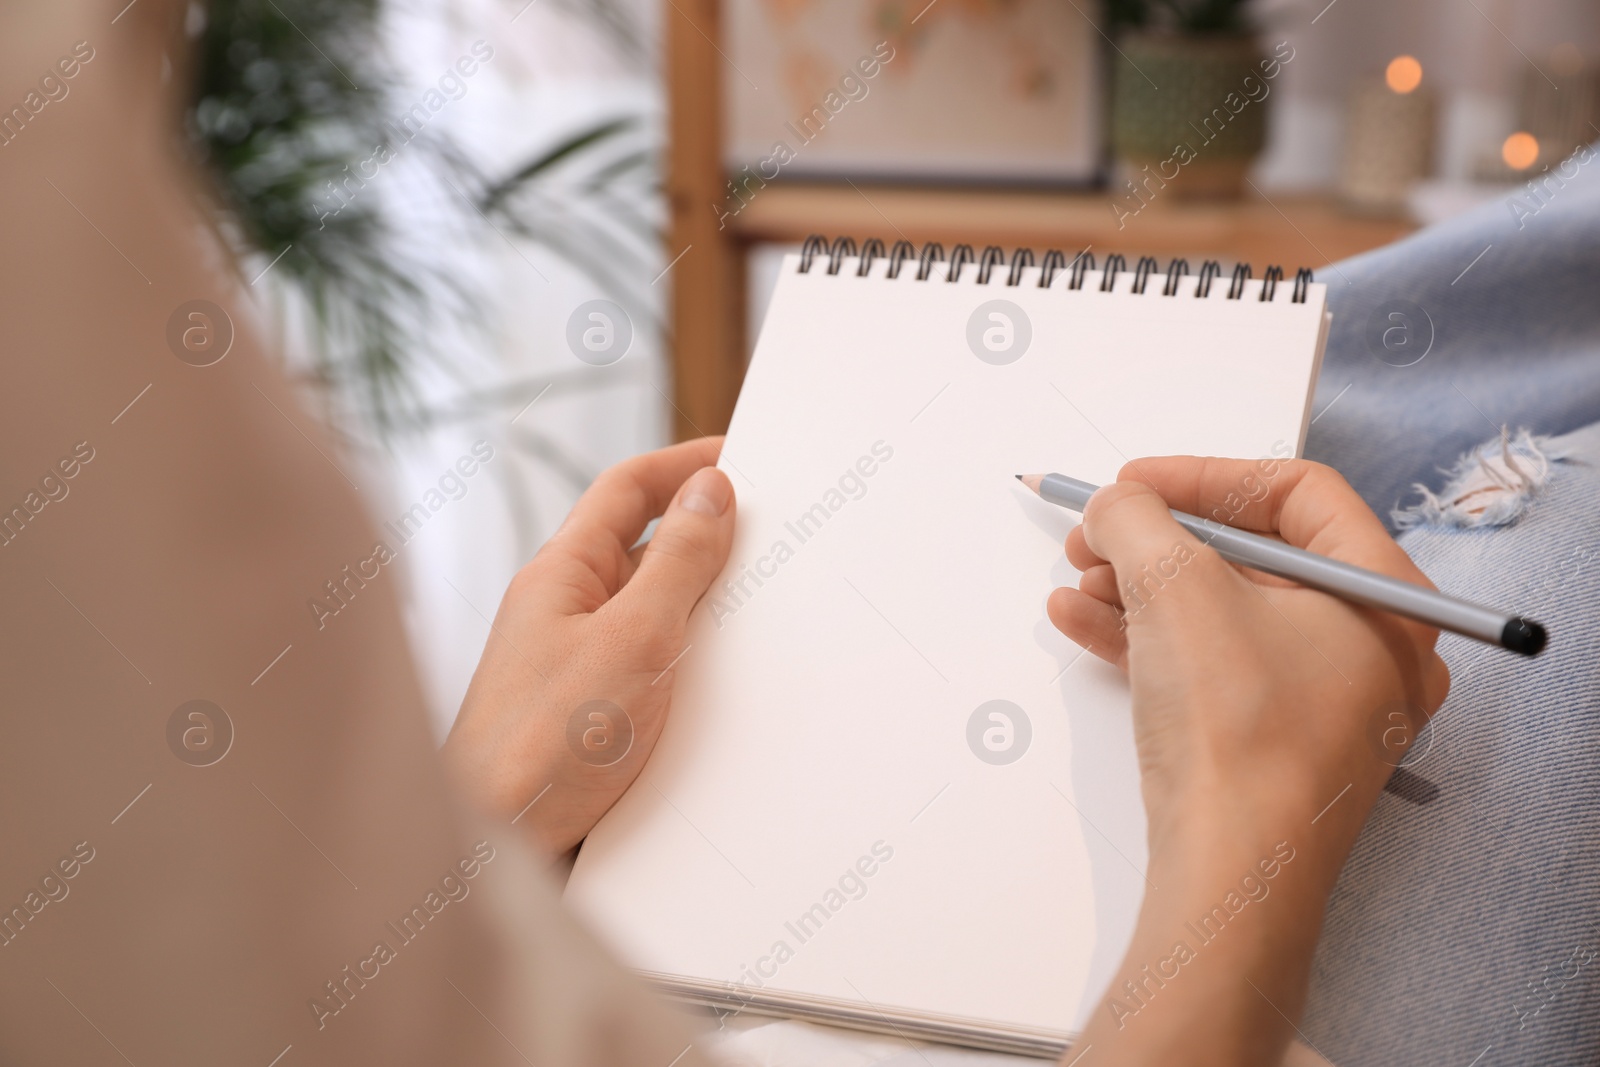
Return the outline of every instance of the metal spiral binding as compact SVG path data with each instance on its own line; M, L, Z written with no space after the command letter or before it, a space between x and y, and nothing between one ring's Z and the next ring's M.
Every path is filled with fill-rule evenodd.
M1158 268L1158 264L1154 257L1146 256L1141 256L1135 268L1135 275L1131 291L1142 296L1145 292L1150 274ZM1113 285L1115 280L1113 275Z
M917 281L928 281L935 263L947 260L942 243L925 242L920 253L910 241L898 240L886 254L883 241L872 237L861 245L856 276L867 277L876 258L888 258L887 278L897 279L906 261L917 259ZM1039 288L1050 288L1059 271L1069 272L1068 289L1081 290L1087 273L1096 269L1096 259L1086 248L1069 261L1061 250L1049 249L1040 262ZM811 235L802 246L798 271L807 274L818 256L827 257L827 275L838 275L845 259L858 255L855 240L842 236L830 242L820 235ZM978 257L970 244L960 243L952 248L945 280L957 283L966 264L977 263L977 284L987 285L995 267L1006 265L1003 249L988 245ZM1018 247L1012 255L1005 282L1008 287L1020 286L1024 272L1035 265L1035 253L1031 248ZM1190 275L1188 260L1176 257L1168 264L1160 296L1176 297L1183 278ZM1161 270L1156 258L1142 255L1135 266L1132 293L1145 294L1150 276ZM1125 257L1115 254L1108 255L1098 290L1110 293L1119 275L1127 271ZM1215 260L1204 261L1193 296L1207 299L1213 282L1222 276L1221 265ZM1251 265L1239 262L1234 268L1226 299L1240 300L1253 274ZM1274 265L1265 269L1259 301L1272 302L1285 271ZM1290 302L1305 303L1314 277L1311 269L1299 268L1294 279Z
M1065 256L1061 251L1052 249L1047 252L1041 264L1041 271L1039 287L1044 288L1050 288L1055 273L1066 266ZM1024 250L1018 249L1018 255Z
M886 276L890 279L897 278L902 265L906 259L915 257L916 253L915 247L909 241L899 240L892 248L890 254L890 265Z
M1187 259L1174 258L1168 268L1166 280L1161 295L1170 297L1176 295L1178 285L1182 277L1187 276L1189 272Z
M1014 287L1020 284L1022 272L1034 265L1033 253L1030 248L1019 247L1013 254L1006 285Z
M868 277L873 260L885 254L883 242L877 238L871 238L864 242L861 253L860 262L857 273L857 277Z
M1074 261L1068 287L1073 290L1081 290L1086 271L1095 269L1095 258L1085 249Z
M1259 300L1263 302L1270 301L1275 295L1276 287L1283 277L1283 272L1280 266L1269 266L1263 277L1263 284Z
M1099 291L1106 292L1111 292L1118 275L1126 270L1126 260L1119 254L1111 254L1107 258Z
M844 258L856 255L856 246L853 239L841 236L834 241L830 249L828 273L832 275L837 274Z
M987 246L981 258L976 282L980 285L988 284L992 268L996 265L1004 262L1004 255L1003 250L996 246Z
M1291 302L1302 303L1306 302L1309 286L1313 280L1313 272L1308 268L1301 267L1297 271L1293 291L1291 295Z
M947 272L947 282L958 282L963 266L975 260L974 250L970 244L962 243L957 245L952 249L949 268Z
M1245 283L1251 279L1251 268L1248 264L1240 263L1235 266L1227 297L1231 300L1241 299Z

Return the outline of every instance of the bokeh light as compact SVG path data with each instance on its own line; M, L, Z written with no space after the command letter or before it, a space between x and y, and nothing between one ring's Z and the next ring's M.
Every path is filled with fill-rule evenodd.
M1507 137L1502 146L1502 158L1507 165L1516 170L1526 170L1537 161L1539 154L1539 143L1531 134L1524 131L1518 131Z
M1420 85L1422 78L1422 66L1417 59L1409 55L1402 55L1393 59L1388 65L1385 76L1388 87L1396 93L1404 94L1412 92Z

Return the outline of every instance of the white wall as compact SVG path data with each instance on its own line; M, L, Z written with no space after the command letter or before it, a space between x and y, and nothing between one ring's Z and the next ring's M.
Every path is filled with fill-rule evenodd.
M634 345L620 363L590 368L567 349L567 319L578 304L596 297L616 298L544 248L479 227L475 234L439 221L450 213L426 200L450 192L410 181L401 170L384 194L402 217L417 218L416 251L444 264L482 301L483 331L461 331L452 360L456 374L439 369L425 374L424 395L434 406L449 407L464 394L524 382L528 399L549 379L558 383L519 416L522 401L397 441L369 457L384 485L368 495L376 519L394 521L481 439L491 443L496 457L469 480L466 495L443 506L399 552L405 615L440 737L449 728L490 631L488 623L510 578L554 529L592 476L622 458L665 444L670 432L664 393L670 393L656 321L667 294L661 291L655 306L633 309ZM496 53L469 81L469 90L434 119L490 175L507 172L561 136L595 118L630 112L641 114L659 136L660 95L651 68L552 0L540 0L520 12L523 0L397 0L391 5L392 51L408 85L395 93L406 105L480 38ZM652 261L633 282L643 289L666 262ZM648 197L638 208L659 219L661 205Z

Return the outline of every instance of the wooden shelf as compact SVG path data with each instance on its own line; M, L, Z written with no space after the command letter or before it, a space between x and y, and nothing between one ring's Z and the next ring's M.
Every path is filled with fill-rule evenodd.
M1222 203L1154 200L1135 215L1118 218L1110 197L1100 193L931 188L841 183L773 183L758 191L730 224L743 243L796 243L813 233L883 238L888 245L900 237L918 244L929 241L1012 247L1059 248L1070 256L1085 247L1111 254L1204 257L1250 262L1259 270L1275 262L1291 273L1301 265L1316 268L1390 242L1415 228L1402 221L1347 216L1327 197L1287 196Z
M1206 258L1251 264L1259 272L1269 265L1316 268L1394 241L1412 230L1405 222L1348 216L1327 197L1277 196L1226 203L1185 203L1166 190L1137 212L1120 218L1107 193L1037 190L972 189L779 179L757 189L738 215L722 218L730 188L722 157L722 84L728 58L720 50L721 0L673 0L663 10L668 107L667 186L672 225L667 257L671 262L671 355L675 435L680 439L726 429L745 367L746 254L753 243L799 243L810 234L929 242L1032 247L1038 255L1053 247L1071 256L1088 246L1096 255L1187 257L1193 270Z

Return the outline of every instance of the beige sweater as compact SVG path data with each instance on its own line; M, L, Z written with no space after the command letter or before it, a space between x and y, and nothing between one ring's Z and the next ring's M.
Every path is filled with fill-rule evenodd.
M197 208L196 182L175 153L173 88L184 77L181 1L43 0L0 7L0 317L5 327L0 397L0 577L1 805L6 826L0 871L0 1062L24 1064L534 1064L540 1066L701 1063L681 1029L578 930L510 827L476 825L449 790L433 750L390 579L370 582L352 609L319 633L305 604L377 540L337 445L304 407L253 328L250 297ZM222 361L199 368L175 357L168 331L180 306L199 299L227 308L236 333ZM232 735L222 759L179 756L226 726L209 706L221 707Z

